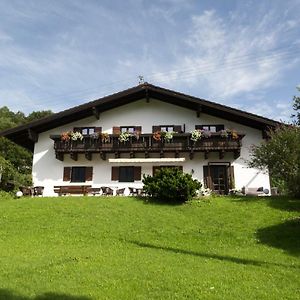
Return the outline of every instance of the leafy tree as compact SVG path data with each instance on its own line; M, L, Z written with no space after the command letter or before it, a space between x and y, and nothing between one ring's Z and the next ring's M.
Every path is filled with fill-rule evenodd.
M0 137L0 171L1 173L0 188L4 189L8 189L13 186L18 187L22 185L26 186L27 185L31 184L32 153L26 149L17 145L4 137ZM0 131L7 129L33 121L37 119L51 115L53 113L49 110L45 111L34 111L27 116L22 112L18 111L17 113L10 111L8 107L5 106L0 108Z
M270 131L269 139L258 146L253 146L251 154L251 159L248 166L263 169L267 168L273 180L282 183L288 193L296 197L300 197L300 127L289 125L282 125Z
M300 97L298 96L294 96L293 101L294 101L293 106L293 110L297 113L295 114L294 114L291 116L296 118L296 124L300 126ZM298 91L300 91L300 87L297 87Z
M144 187L145 192L151 197L160 201L171 203L182 203L189 200L196 195L197 190L201 189L201 184L198 180L194 180L191 175L183 172L177 168L162 168L156 172L154 176L144 175L143 181Z
M26 118L26 123L29 122L37 120L51 115L52 113L52 111L50 110L46 110L44 111L34 111L29 114Z

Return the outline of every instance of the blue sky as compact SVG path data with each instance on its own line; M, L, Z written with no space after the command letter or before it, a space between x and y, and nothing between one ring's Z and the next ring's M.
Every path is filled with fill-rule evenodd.
M138 75L143 75L147 82L279 120L289 120L293 95L300 95L296 88L300 83L300 0L255 0L251 1L217 0L201 0L196 1L182 0L155 0L151 1L135 0L122 1L64 0L0 0L0 106L5 105L15 111L20 110L28 113L34 110L42 110L51 109L56 112L133 86L138 85Z

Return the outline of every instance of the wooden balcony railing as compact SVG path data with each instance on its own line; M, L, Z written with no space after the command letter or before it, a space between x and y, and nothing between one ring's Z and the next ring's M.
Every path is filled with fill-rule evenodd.
M142 134L137 138L134 136L129 137L129 140L125 142L121 142L118 135L109 135L106 140L96 139L85 135L82 140L72 141L62 141L60 135L51 135L50 138L54 140L54 148L58 159L63 160L63 154L71 154L71 158L76 158L77 154L81 153L85 153L87 158L89 159L92 153L100 153L102 158L105 158L105 153L114 153L118 155L121 153L130 153L132 157L136 152L144 152L146 157L152 152L157 152L162 154L165 152L173 152L178 155L179 152L189 152L192 159L192 157L194 152L203 152L207 153L212 152L219 152L221 156L225 152L234 152L234 156L239 156L241 148L241 141L245 134L238 134L238 137L234 139L230 136L226 137L221 137L220 133L212 133L210 137L203 137L196 142L192 141L190 133L175 133L171 141L167 141L162 138L159 142L153 138L153 134Z

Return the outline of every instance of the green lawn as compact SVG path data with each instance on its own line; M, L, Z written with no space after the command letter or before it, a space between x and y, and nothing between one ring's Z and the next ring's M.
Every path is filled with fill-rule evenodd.
M300 299L300 201L283 198L211 198L179 206L146 203L135 198L99 197L64 197L54 198L0 199L0 299L26 300L39 299L220 299Z

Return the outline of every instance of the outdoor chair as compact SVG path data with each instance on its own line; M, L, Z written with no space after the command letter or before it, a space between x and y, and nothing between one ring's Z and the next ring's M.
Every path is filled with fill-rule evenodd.
M122 195L123 197L125 189L126 188L120 188L122 189L117 189L116 192L117 197L118 196Z
M37 186L33 188L33 195L36 196L43 196L43 194L44 186Z
M109 187L101 187L102 193L102 195L107 195L105 196L111 195L112 197L113 193L113 189L112 189Z

